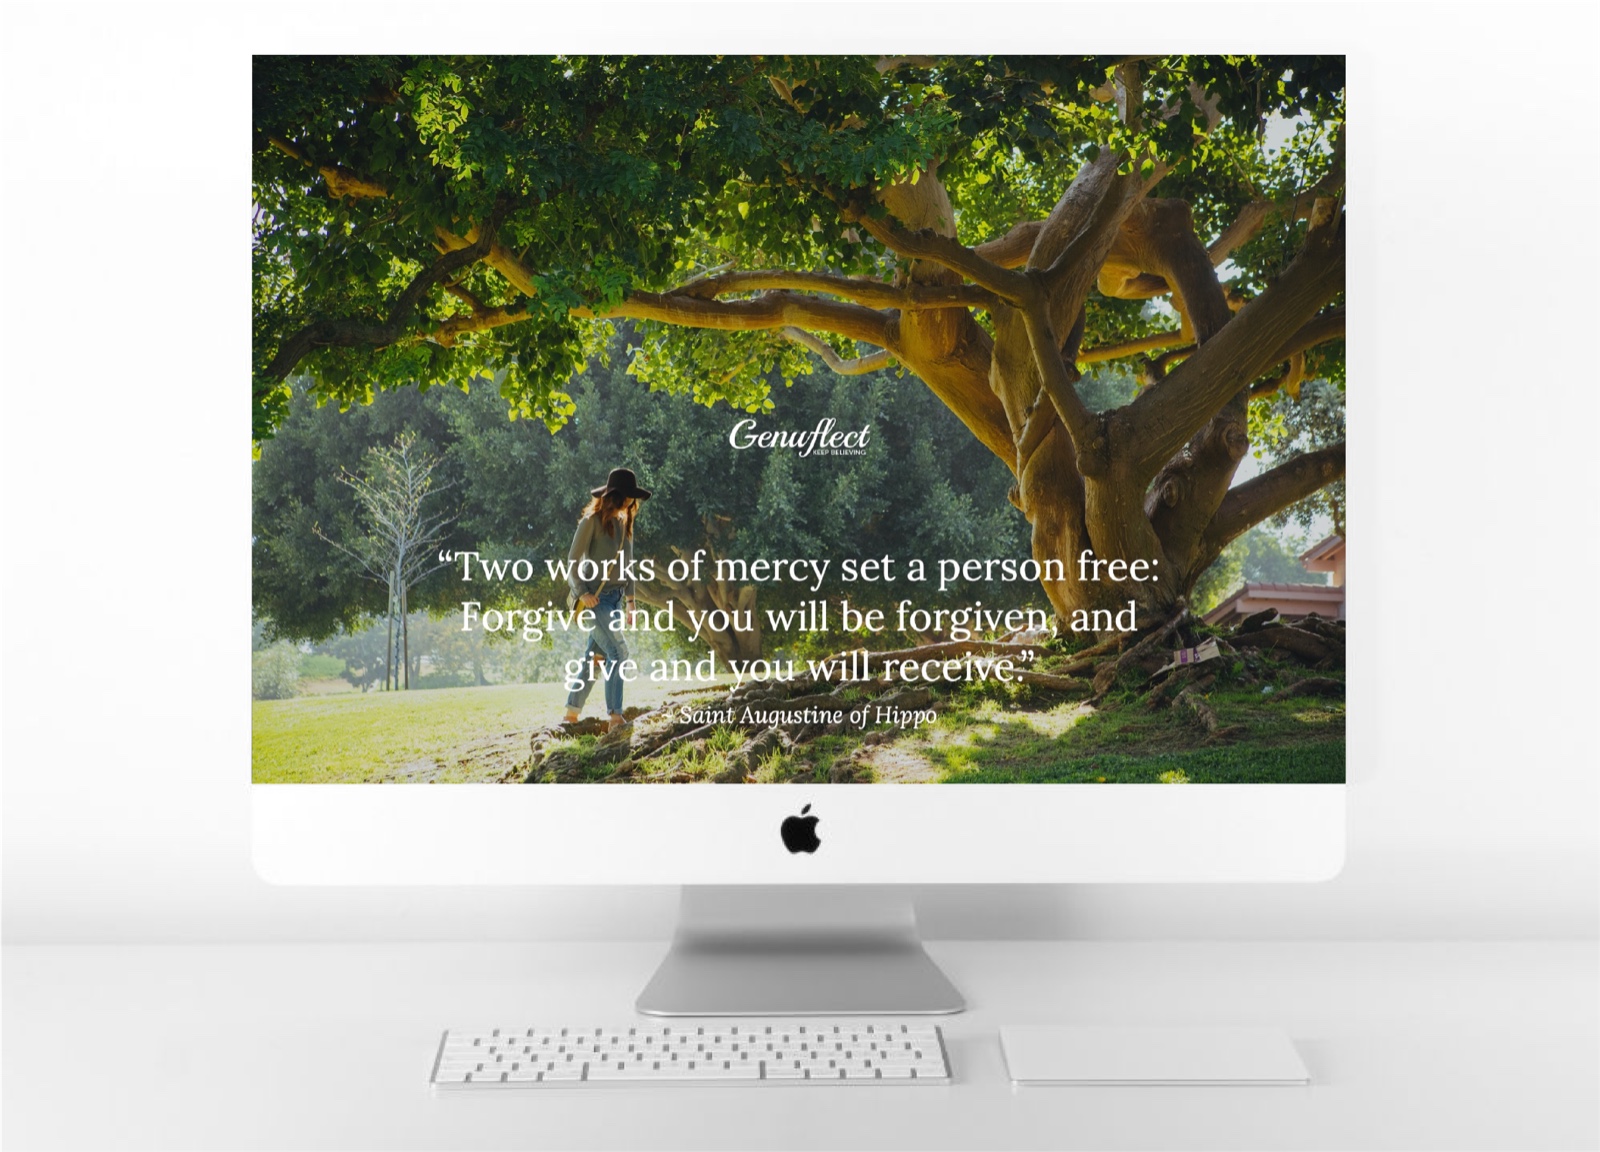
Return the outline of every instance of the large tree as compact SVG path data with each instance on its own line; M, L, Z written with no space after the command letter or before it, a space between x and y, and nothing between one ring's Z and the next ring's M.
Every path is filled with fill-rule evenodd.
M1061 614L1137 600L1150 616L1168 615L1230 540L1343 476L1342 442L1299 455L1236 487L1232 477L1249 444L1249 402L1313 374L1343 383L1343 60L1310 57L257 58L255 93L255 435L267 437L284 410L289 373L310 370L322 395L350 405L394 385L456 383L497 370L513 413L558 426L572 408L562 385L618 319L641 324L648 337L633 370L652 385L759 412L772 374L802 374L813 355L846 373L895 361L916 375L1015 476L1012 499L1031 525L1034 558L1066 567L1043 587ZM1073 387L1085 363L1136 357L1145 386L1130 403L1095 413ZM1156 560L1159 583L1076 579L1084 550L1103 558Z

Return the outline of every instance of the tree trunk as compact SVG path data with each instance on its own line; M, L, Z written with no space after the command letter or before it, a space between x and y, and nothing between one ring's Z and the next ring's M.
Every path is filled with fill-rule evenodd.
M1170 618L1224 545L1245 529L1343 474L1343 447L1303 457L1230 492L1233 475L1248 446L1245 421L1250 382L1294 353L1302 330L1343 287L1343 216L1334 202L1318 202L1302 254L1265 291L1235 316L1182 200L1146 200L1136 178L1116 172L1119 156L1108 151L1083 168L1035 234L1026 255L971 272L1006 302L991 308L992 338L962 309L906 311L889 325L889 351L924 381L1015 473L1012 499L1032 527L1032 557L1041 565L1041 584L1064 627L1108 636L1108 616L1133 605L1139 631ZM1146 295L1153 279L1172 292L1186 335L1197 347L1178 368L1120 409L1091 414L1074 389L1086 299L1094 285L1107 295ZM948 198L932 168L919 181L886 188L880 199L907 232L862 219L863 226L910 259L901 279L927 286L960 284L964 276L942 263L956 230ZM1084 558L1148 563L1145 580L1113 579L1107 569L1079 571Z
M405 672L404 690L411 690L411 669L409 647L409 619L407 590L403 583L400 592L400 609L402 648L402 662Z
M964 309L903 313L896 325L896 354L970 427L981 420L989 431L973 430L1008 463L1017 479L1012 498L1032 526L1032 556L1041 566L1041 585L1061 621L1069 628L1076 614L1123 610L1134 600L1141 625L1153 616L1164 616L1180 592L1172 582L1079 581L1078 557L1086 550L1103 559L1159 559L1159 550L1142 508L1142 487L1130 491L1110 476L1090 489L1071 438L1048 398L1022 310L1002 305L990 311L995 324L992 340ZM890 212L907 226L954 238L953 212L935 173L930 172L914 185L898 185L883 196ZM1049 265L1086 222L1099 201L1069 191L1034 243L1028 266ZM1065 285L1045 303L1052 322L1075 354L1086 283ZM916 285L958 284L961 276L931 260L913 260L907 278ZM1095 175L1103 184L1114 164L1105 161ZM1092 252L1085 261L1099 266Z
M386 691L392 690L391 681L397 675L394 657L396 640L395 619L396 591L392 578L388 586L388 595L386 601L386 644L383 661L384 665L384 687Z

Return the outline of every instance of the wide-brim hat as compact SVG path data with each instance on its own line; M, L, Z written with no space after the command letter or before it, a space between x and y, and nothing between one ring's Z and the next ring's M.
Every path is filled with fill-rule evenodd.
M599 497L609 494L615 494L640 500L650 499L651 491L639 487L634 471L627 468L616 468L611 471L604 485L591 489L591 496Z

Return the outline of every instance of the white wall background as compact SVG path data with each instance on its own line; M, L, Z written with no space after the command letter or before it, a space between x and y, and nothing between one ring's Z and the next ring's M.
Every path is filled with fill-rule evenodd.
M495 42L445 43L428 8L387 5L381 20L318 4L316 36L248 29L224 8L105 10L66 26L55 9L12 10L6 106L35 112L7 119L2 207L10 226L5 281L4 556L0 630L0 768L3 772L3 928L5 941L654 938L670 931L674 889L271 889L250 868L246 672L247 555L245 141L250 51L392 50L401 38L443 49L706 51L709 20L635 13L596 32L558 26L527 4L497 9ZM1137 22L1167 49L1350 52L1352 672L1348 866L1337 880L1318 886L965 887L918 891L925 933L943 937L1593 937L1600 903L1593 580L1596 482L1586 462L1597 417L1593 368L1538 335L1587 323L1596 263L1588 96L1548 52L1594 26L1563 8L1430 6L1278 6L1266 28L1254 10L1140 5ZM946 10L947 29L907 45L896 13L854 4L849 42L777 5L738 10L752 26L737 48L975 50L971 9ZM1076 51L1128 42L1130 6L986 7L983 48ZM16 48L70 42L82 66Z

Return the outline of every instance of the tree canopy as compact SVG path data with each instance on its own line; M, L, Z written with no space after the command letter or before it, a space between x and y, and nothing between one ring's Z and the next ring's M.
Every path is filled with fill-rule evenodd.
M1343 59L1338 57L463 57L257 58L255 85L255 436L269 437L287 412L290 374L309 372L317 396L347 408L397 385L457 384L493 374L511 413L558 427L574 410L567 382L621 319L640 326L630 371L651 387L757 412L770 404L771 381L807 373L818 360L845 374L897 363L915 374L1012 473L1038 558L1070 558L1077 550L1160 559L1173 577L1164 588L1045 583L1057 609L1132 593L1152 608L1170 608L1233 537L1343 476L1343 441L1301 453L1229 491L1250 439L1249 407L1315 377L1343 389ZM1134 362L1144 386L1129 404L1095 413L1072 388L1087 363Z

